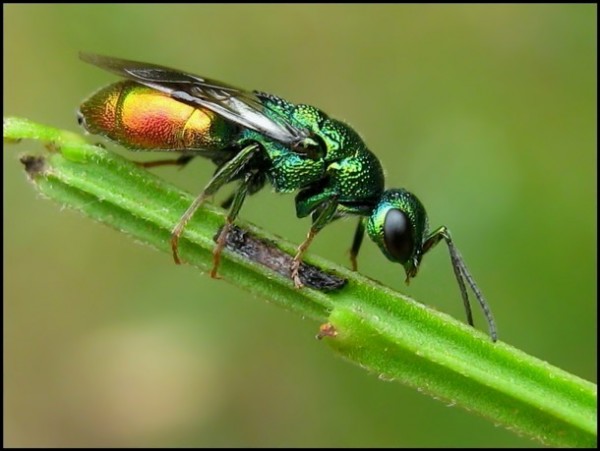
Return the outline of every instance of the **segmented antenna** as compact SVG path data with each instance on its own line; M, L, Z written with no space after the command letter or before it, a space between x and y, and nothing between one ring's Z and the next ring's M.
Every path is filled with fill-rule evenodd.
M474 327L471 308L465 284L466 280L476 297L483 311L489 326L489 332L493 342L497 342L497 331L495 321L493 315L489 306L468 270L462 257L453 243L449 235L445 234L443 235L448 246L453 268L461 293L467 316L468 323Z

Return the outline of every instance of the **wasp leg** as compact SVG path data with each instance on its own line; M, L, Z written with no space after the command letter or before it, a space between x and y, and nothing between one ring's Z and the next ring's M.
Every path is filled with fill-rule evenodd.
M253 173L247 173L236 192L230 197L231 201L229 203L231 207L227 217L226 222L217 238L216 245L213 251L213 267L210 274L212 278L219 278L217 274L218 267L220 263L220 257L222 250L225 245L228 233L241 208L247 194L253 177Z
M196 155L182 155L177 158L173 159L167 159L145 162L135 162L136 165L145 168L153 168L155 167L172 165L179 166L182 168L186 166Z
M178 247L179 239L183 232L185 227L196 211L204 202L208 197L213 195L224 185L231 181L238 175L245 165L247 165L261 148L256 144L252 144L242 149L235 157L223 165L207 184L204 189L187 209L173 229L171 235L171 245L173 257L176 264L181 264L178 252Z
M365 229L364 220L363 218L359 218L359 219L353 240L352 246L350 250L350 257L352 269L353 271L357 271L357 257L361 246L363 241Z
M305 240L300 245L292 262L291 269L291 276L297 289L303 286L299 276L299 270L303 255L318 232L326 225L334 219L338 205L336 194L325 194L320 196L320 204L314 212L313 215L313 222Z

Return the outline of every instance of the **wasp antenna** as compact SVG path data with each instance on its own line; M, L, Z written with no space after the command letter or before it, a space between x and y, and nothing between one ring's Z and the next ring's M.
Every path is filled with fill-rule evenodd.
M446 240L449 250L454 271L460 287L470 326L473 325L471 310L464 281L466 280L476 297L488 322L489 332L493 342L497 342L497 331L495 321L489 305L483 296L466 266L462 257L448 235Z
M449 245L452 266L461 292L461 295L465 309L467 318L467 321L470 326L474 327L474 324L470 302L464 280L465 280L464 273L462 270L460 262L460 256L456 254L456 250L452 244Z

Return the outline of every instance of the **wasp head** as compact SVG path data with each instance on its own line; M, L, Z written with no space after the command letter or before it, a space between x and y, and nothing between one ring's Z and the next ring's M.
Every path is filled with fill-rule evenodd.
M402 264L406 273L406 284L411 278L416 276L423 253L423 244L428 232L428 220L424 207L415 195L403 189L392 189L385 191L378 203L367 220L367 231L370 237L380 248L383 253L389 260Z

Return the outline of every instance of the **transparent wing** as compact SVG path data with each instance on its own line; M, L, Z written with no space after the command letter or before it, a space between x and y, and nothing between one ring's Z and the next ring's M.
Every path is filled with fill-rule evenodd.
M262 103L257 95L217 81L157 65L109 57L88 53L81 52L79 56L82 60L118 75L132 80L167 94L173 98L189 105L206 108L241 126L254 130L284 144L294 146L299 144L310 135L308 131L292 126L282 114L275 110L270 109ZM268 117L267 112L276 118Z

